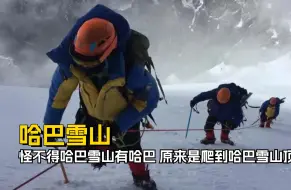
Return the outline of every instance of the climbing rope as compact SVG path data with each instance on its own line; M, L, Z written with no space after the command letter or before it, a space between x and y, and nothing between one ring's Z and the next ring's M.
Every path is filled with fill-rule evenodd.
M141 141L141 139L145 132L171 132L186 131L187 129L157 129L145 130L145 128L144 126L140 139L135 142L136 143L128 144L124 143L124 138L127 133L134 132L140 132L140 130L128 130L127 132L123 133L116 138L116 136L113 141L113 142L116 146L116 147L120 149L123 148L134 146ZM258 126L257 122L260 120L258 119L250 125L249 125L245 127L239 127L232 130L227 127L229 126L220 123L220 125L225 127L226 128L216 129L206 129L202 128L196 129L188 129L189 132L190 131L198 131L217 130L224 130L229 131L242 130L250 128L257 127ZM213 124L217 124L218 123L208 122L209 123Z
M118 149L120 149L128 147L134 146L140 142L143 136L145 131L151 131L149 130L145 130L145 126L144 129L143 129L140 137L139 140L138 140L135 142L131 144L127 144L124 142L124 138L127 133L127 132L122 133L122 134L117 137L113 137L113 142ZM134 132L140 132L140 130L134 130L136 131L131 131Z

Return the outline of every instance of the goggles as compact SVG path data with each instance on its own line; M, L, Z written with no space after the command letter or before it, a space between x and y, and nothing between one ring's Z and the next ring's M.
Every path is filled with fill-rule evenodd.
M100 65L101 63L99 60L93 61L88 62L90 61L83 61L76 58L72 56L72 58L77 65L81 67L88 68L94 68Z
M74 46L73 44L70 46L69 53L75 63L80 67L86 68L86 69L98 67L100 65L101 65L100 57L99 56L89 57L90 58L81 55L75 52L74 50Z

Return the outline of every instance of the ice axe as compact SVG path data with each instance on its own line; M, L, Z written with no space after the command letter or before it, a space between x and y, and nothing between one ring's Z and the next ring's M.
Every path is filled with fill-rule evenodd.
M284 98L280 99L280 104L284 103L286 98L285 96Z

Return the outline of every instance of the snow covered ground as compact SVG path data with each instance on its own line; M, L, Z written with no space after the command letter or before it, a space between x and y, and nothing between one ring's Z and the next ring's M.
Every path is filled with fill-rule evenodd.
M236 82L255 94L248 100L251 105L258 106L267 98L274 96L287 97L286 103L282 105L280 116L274 124L271 129L261 129L256 126L249 127L258 117L258 109L245 109L245 114L248 119L245 125L231 133L232 139L238 144L234 147L223 145L219 142L215 145L207 146L199 144L200 139L204 137L203 127L206 117L205 102L198 105L200 114L193 113L190 128L195 130L190 132L185 140L185 131L179 132L146 132L143 137L142 142L144 148L157 150L164 149L238 149L291 149L291 129L290 92L290 58L288 54L275 62L247 69L237 70L233 68L226 69L226 73L237 72L232 76L223 74L224 69L208 71L214 80L190 84L165 85L169 106L162 103L154 113L158 125L155 129L186 129L189 113L189 100L199 92L215 87L221 82ZM155 179L160 190L194 190L265 190L288 189L291 185L291 164L233 164L150 164L151 175ZM42 88L0 86L0 110L2 123L0 137L0 190L7 190L12 189L47 167L47 164L20 164L18 157L18 149L29 149L29 147L21 146L18 141L19 133L18 128L19 124L28 124L37 123L41 125L48 95L48 89ZM22 188L29 190L51 189L98 190L114 190L121 189L128 190L135 189L132 185L132 180L127 164L110 164L100 170L93 170L89 164L81 164L75 165L67 164L65 165L70 183L66 185L63 184L63 177L59 166L55 167ZM75 93L63 117L63 124L72 123L78 106L78 97ZM216 131L217 137L220 131ZM220 129L220 125L215 128Z
M152 176L156 181L160 190L167 190L176 189L191 190L195 189L204 190L243 190L247 189L254 190L274 190L280 188L288 188L291 184L290 180L291 170L290 164L152 164L150 167ZM2 118L2 122L0 144L1 155L0 160L0 190L9 190L23 182L49 166L46 164L19 164L18 151L29 147L18 145L18 125L25 123L27 124L36 123L42 124L42 120L46 103L48 89L19 87L6 87L0 87L1 100L0 107ZM63 177L59 165L38 178L34 180L22 188L30 190L35 189L74 189L87 190L92 189L101 190L134 189L127 164L111 164L99 170L94 170L88 165L81 164L75 165L65 164L70 183L66 185L63 184ZM243 149L290 149L291 139L290 112L284 109L286 106L282 105L282 113L271 129L261 129L254 127L233 131L231 135L237 146L233 147L219 144L210 146L210 149L230 149L234 148ZM186 128L189 112L189 100L196 93L180 96L169 90L167 92L169 105L161 104L154 114L158 124L157 129L182 129ZM206 149L209 147L199 144L199 140L204 137L204 132L200 130L190 132L187 139L185 141L185 132L145 132L142 142L144 148L157 150L164 149ZM202 129L206 116L205 108L204 104L199 104L200 115L194 113L190 124L192 129ZM78 104L78 96L75 94L64 116L63 123L72 123ZM245 112L248 119L244 127L248 127L257 117L257 109L249 109ZM251 103L258 105L260 103L252 98ZM215 132L219 136L219 130Z

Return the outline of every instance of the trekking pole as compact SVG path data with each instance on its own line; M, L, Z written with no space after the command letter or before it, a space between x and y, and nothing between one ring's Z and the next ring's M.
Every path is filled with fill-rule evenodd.
M60 162L60 166L64 177L64 184L70 183L69 182L66 172L65 168L62 162Z
M189 128L192 114L192 108L190 108L190 113L187 126L186 131L185 140L187 137Z
M253 125L257 123L260 119L260 115L257 120L256 120L250 125Z
M190 113L188 123L186 131L185 139L186 139L188 134L190 123L191 118L192 114L192 110L196 112L198 115L200 113L197 108L197 104L195 108L194 107L192 108L191 106Z
M64 184L70 183L69 182L65 168L62 162L60 162L60 165L64 179ZM56 146L55 149L59 150Z

